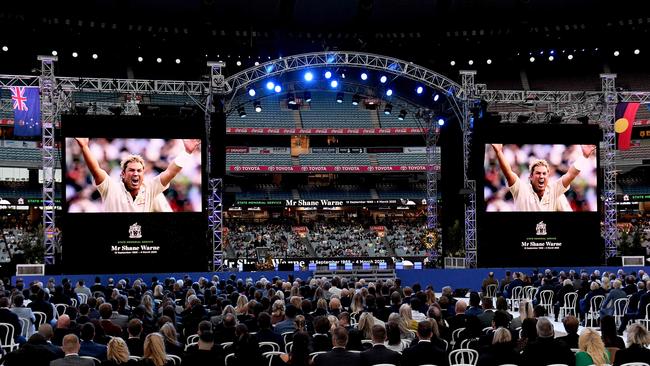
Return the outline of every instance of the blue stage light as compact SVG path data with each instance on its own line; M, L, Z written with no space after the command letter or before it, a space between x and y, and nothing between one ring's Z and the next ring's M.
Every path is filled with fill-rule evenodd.
M312 81L313 79L313 73L311 72L306 72L304 75L304 80L307 81Z
M254 97L256 95L256 91L253 89L249 89L248 94L250 95L248 96Z
M438 125L440 126L444 126L445 122L446 121L442 118L439 118L437 121Z
M387 79L387 77L385 76L381 76L380 78L380 82L382 83L386 83Z
M440 97L439 94L435 94L434 98L433 99L434 102L437 102L438 101Z
M274 82L270 81L266 83L266 88L269 90L273 90L275 86Z
M280 85L276 85L274 88L274 90L276 93L280 93L282 91L282 87Z
M366 73L362 73L360 76L362 80L365 80L363 81L367 80L368 76Z
M389 97L393 95L393 93L392 89L388 89L387 91L386 89L386 96L390 96Z
M418 94L422 94L423 90L423 87L422 86L418 86L416 90L417 95Z
M324 75L326 79L330 79L332 77L332 73L330 71L326 71Z
M337 80L333 80L330 82L330 86L333 88L337 88L338 86L338 82Z

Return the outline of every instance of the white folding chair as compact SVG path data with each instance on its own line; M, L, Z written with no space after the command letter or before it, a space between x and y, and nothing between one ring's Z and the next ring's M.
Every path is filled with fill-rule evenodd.
M190 347L198 344L198 342L191 342L193 343L186 344L184 348L184 351L187 352Z
M627 310L628 304L629 301L627 297L623 298L620 298L614 301L614 311L613 315L615 319L616 326L619 327L622 319Z
M130 355L129 358L129 360L139 361L143 358L140 356L136 356Z
M78 304L78 303L77 299L73 298L71 298L71 306L76 308Z
M640 362L629 362L631 363L627 363L620 365L623 366L650 366L648 363Z
M285 332L280 335L283 337L283 341L286 345L290 340L291 342L290 336L292 339L293 335L293 332Z
M19 318L19 319L21 322L21 335L26 338L30 337L29 336L29 332L31 325L31 319L23 318Z
M603 301L606 298L602 295L595 295L590 300L590 306L589 311L585 314L586 318L585 323L587 327L595 327L600 317L600 309Z
M323 354L328 352L326 351L319 351L317 352L313 352L309 354L312 363L315 359L318 355Z
M46 314L42 312L34 311L33 313L35 317L35 325L37 331L39 327L47 321L47 316Z
M13 325L9 323L0 323L0 348L7 350L10 352L18 348L19 346L14 340L15 333L15 329Z
M56 316L57 320L58 318L58 317L64 314L68 306L67 304L62 304L53 304Z
M496 284L491 284L486 287L486 292L485 296L489 298L495 298L497 293L498 285Z
M291 341L292 342L285 343L285 351L286 353L290 353L292 349L293 342Z
M199 336L198 334L195 334L188 336L186 340L186 344L189 344L198 342Z
M532 300L534 297L534 296L536 289L534 286L524 286L522 290L522 299Z
M478 357L479 355L477 351L472 349L459 349L452 351L449 355L449 362L450 366L459 365L476 365L478 361Z
M461 332L465 330L465 328L458 328L452 332L451 345L454 346L456 345L456 342Z
M282 355L285 352L272 351L268 351L270 352L266 352L262 353L263 357L264 357L269 360L269 364L267 365L271 366L273 361L273 357Z
M506 301L509 303L511 312L512 311L514 311L519 308L519 303L522 297L522 287L520 286L515 286L511 291L511 297Z
M551 290L544 290L540 292L540 305L542 305L545 309L548 315L550 315L554 313L553 304L554 292Z
M259 342L259 346L260 350L262 347L270 347L271 349L271 351L278 352L280 351L280 345L275 342L265 341L267 342Z
M82 304L87 303L88 295L83 293L78 293L77 295L79 299L80 304Z
M471 349L473 344L476 343L478 343L478 338L469 338L461 341L459 349Z
M180 357L176 355L168 354L166 358L167 360L171 360L173 362L174 366L180 366L181 364L181 359Z
M570 292L565 294L564 295L564 301L563 305L559 309L559 318L562 319L568 315L573 315L577 317L576 308L577 301L578 297L578 292Z
M646 305L646 309L645 318L641 319L637 319L636 322L642 324L646 327L647 330L650 325L650 303Z
M226 355L225 360L224 358L225 366L228 366L229 362L229 360L235 357L235 354L233 353Z

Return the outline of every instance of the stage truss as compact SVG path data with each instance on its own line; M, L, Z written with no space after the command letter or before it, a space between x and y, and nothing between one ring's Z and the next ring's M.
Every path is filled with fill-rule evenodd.
M550 122L549 116L559 116L564 119L559 123L576 123L571 119L586 116L599 123L604 133L604 140L601 144L601 165L605 173L605 181L603 202L605 213L603 223L607 257L615 256L617 234L615 200L616 169L613 124L614 109L617 101L650 104L650 92L615 92L615 74L601 74L602 90L596 92L574 91L530 91L488 90L485 84L475 84L476 71L461 71L462 85L428 69L400 59L372 54L342 51L303 54L273 60L225 78L221 73L222 63L209 63L211 72L209 81L189 81L54 77L54 57L42 58L41 76L0 75L0 87L19 86L39 86L43 95L43 126L53 128L62 113L71 111L74 106L72 100L73 93L80 92L121 94L125 100L117 103L95 103L95 114L109 114L108 107L116 105L123 106L125 114L137 114L137 96L147 95L187 96L206 112L206 128L210 128L209 113L214 110L211 102L215 96L235 95L240 89L263 79L306 68L343 66L377 70L420 82L427 86L446 93L461 124L463 140L465 186L462 193L467 196L465 211L465 243L467 267L476 267L476 181L469 179L468 172L472 117L470 108L481 100L498 105L511 104L531 106L534 112L500 111L505 122L513 122L526 113L529 122ZM213 265L216 270L222 262L221 231L221 192L224 182L210 178L209 216L213 245ZM54 211L53 207L50 215L44 215L44 237L46 241L46 261L53 263L56 240ZM437 175L427 174L428 222L437 223L437 208L433 211L430 202L437 202L437 197L431 197L436 182L428 182ZM44 202L54 203L54 184L44 178L43 191ZM52 170L53 152L43 148L43 171ZM53 130L43 127L43 143L53 143ZM1 100L0 107L3 111L11 111L11 104L6 100ZM436 150L429 145L435 139L428 139L427 152ZM427 159L436 158L428 155Z

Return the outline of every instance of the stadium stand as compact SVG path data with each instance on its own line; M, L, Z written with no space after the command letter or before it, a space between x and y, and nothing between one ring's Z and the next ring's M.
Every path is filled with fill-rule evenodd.
M336 93L322 92L314 92L312 95L312 101L307 108L301 109L300 114L304 128L373 128L374 126L372 121L373 117L376 118L376 111L366 109L360 104L357 106L352 105L348 100L341 103L336 103Z

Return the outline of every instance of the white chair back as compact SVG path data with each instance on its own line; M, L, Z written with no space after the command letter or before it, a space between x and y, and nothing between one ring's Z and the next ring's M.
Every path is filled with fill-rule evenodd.
M498 285L496 284L491 284L486 287L486 295L484 296L491 298L495 298L497 293Z
M15 330L14 326L9 323L0 323L0 347L4 350L8 350L7 353L19 348L18 347L18 344L14 342Z
M477 351L472 349L459 349L452 351L449 355L449 362L450 366L459 365L463 364L464 365L476 365L478 361L478 357L479 355Z
M650 366L648 363L640 362L629 362L631 363L627 363L620 365L623 366Z
M47 321L47 316L46 314L42 312L34 311L33 313L35 317L35 325L37 331L39 327Z
M260 349L264 347L270 347L272 352L279 352L280 350L280 345L275 342L270 342L266 341L268 342L259 342L259 347Z
M457 340L462 331L466 330L464 329L466 328L458 328L452 332L452 337L451 342L452 346L455 346Z
M21 322L21 335L26 338L28 338L30 334L31 323L31 319L23 318L19 318L19 319Z
M78 293L77 295L79 299L80 304L82 304L87 303L88 295L83 293Z
M310 358L312 362L313 363L316 357L321 354L327 353L327 351L320 351L316 352L313 352L309 354Z
M553 314L554 310L553 308L553 304L554 292L551 290L544 290L540 292L540 305L542 305L545 309L548 315Z
M265 352L262 354L267 360L268 358L269 364L267 365L272 366L273 362L273 358L276 356L280 356L280 355L284 354L284 352L272 351L268 351L270 352Z
M621 325L620 324L622 318L626 312L627 311L628 303L629 301L627 297L623 298L620 298L614 301L614 311L613 316L614 316L617 327Z
M589 327L595 327L600 317L600 309L603 302L605 298L603 295L595 295L590 300L590 306L589 311L586 315L586 325Z
M291 341L292 342L285 343L285 351L286 353L290 353L292 349L293 342Z
M228 366L231 359L232 359L236 356L235 355L234 353L229 353L231 354L226 355L225 360L224 358L225 366Z
M168 354L167 356L167 360L171 360L173 362L174 366L180 366L181 364L181 359L180 357L176 355Z

